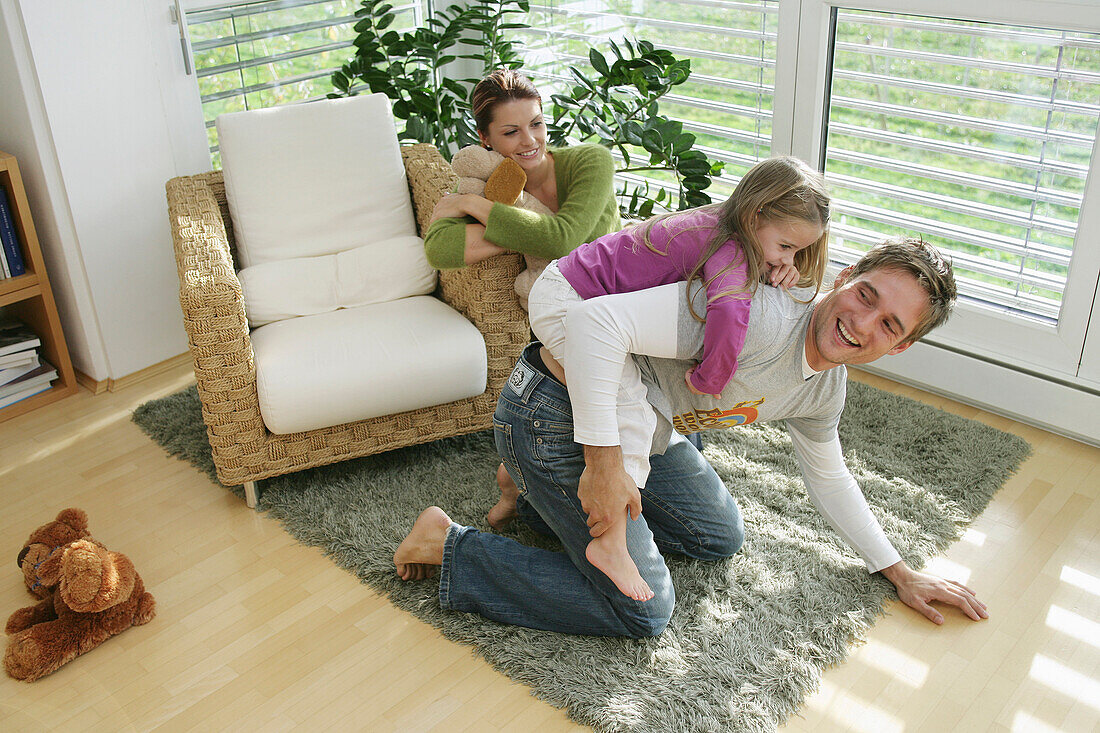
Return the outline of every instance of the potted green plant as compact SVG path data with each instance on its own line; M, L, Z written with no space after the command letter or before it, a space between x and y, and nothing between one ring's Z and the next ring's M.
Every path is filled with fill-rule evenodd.
M354 95L361 89L384 93L393 101L394 116L406 122L400 138L432 143L449 159L455 150L478 141L470 113L469 96L477 78L453 79L443 69L459 59L474 61L484 75L497 68L523 68L523 62L508 32L528 27L520 18L530 9L527 0L476 0L464 6L452 5L435 13L423 26L402 33L389 28L395 19L392 5L384 0L363 0L357 13L355 55L333 75L334 97ZM653 173L666 179L668 188L643 181L625 184L619 192L620 210L626 219L648 218L657 207L683 209L712 202L705 190L725 164L711 161L694 147L696 138L681 123L661 114L658 103L670 90L690 78L690 62L643 40L610 42L611 60L595 48L589 51L590 68L568 67L574 85L552 94L548 128L551 145L593 141L619 152L623 163L619 173Z

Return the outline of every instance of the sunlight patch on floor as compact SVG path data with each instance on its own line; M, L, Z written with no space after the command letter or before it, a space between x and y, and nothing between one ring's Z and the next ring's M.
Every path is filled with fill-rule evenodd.
M1022 711L1017 711L1013 719L1011 727L1012 733L1062 733L1063 729L1052 726Z
M1070 636L1082 642L1100 650L1100 624L1073 612L1053 604L1049 609L1046 621L1047 626Z
M872 639L859 649L859 659L866 664L914 688L920 688L927 679L930 669L929 665L895 648Z
M858 733L903 733L906 728L903 721L881 709L841 689L836 685L822 679L819 694L807 701L807 707L815 709L838 723L837 728Z
M22 466L42 460L79 442L89 438L122 419L129 419L130 414L133 410L133 406L128 405L101 417L94 422L74 424L71 431L51 440L38 450L23 455L20 460L9 462L0 469L0 477Z
M1036 654L1028 674L1030 677L1049 688L1096 710L1100 710L1100 682L1044 655Z
M1075 569L1069 566L1063 566L1060 578L1063 581L1097 596L1100 596L1100 580L1094 576Z
M962 535L961 540L962 541L975 546L980 547L984 546L987 537L986 533L980 531L969 527Z
M81 394L81 398L98 400L102 408L94 410L94 414L76 418L61 428L53 428L39 438L43 446L12 461L5 459L0 470L1 477L20 467L45 459L82 441L95 436L106 428L123 420L129 420L134 410L147 400L157 399L179 391L194 383L194 375L189 371L173 377L153 390L128 392L124 390L93 397Z
M967 584L972 573L971 569L958 563L942 557L936 557L931 559L925 568L925 571L962 584Z

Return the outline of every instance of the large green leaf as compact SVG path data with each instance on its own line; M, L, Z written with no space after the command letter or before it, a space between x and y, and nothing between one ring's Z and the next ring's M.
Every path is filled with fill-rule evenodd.
M672 145L672 151L673 155L677 156L689 150L694 145L695 139L695 135L688 133L681 133L674 138Z
M683 175L692 175L705 176L710 175L711 165L705 158L701 160L697 159L691 159L685 160L681 158L677 163L676 169Z
M610 72L607 62L603 55L597 50L594 48L589 49L589 60L595 70L606 77Z

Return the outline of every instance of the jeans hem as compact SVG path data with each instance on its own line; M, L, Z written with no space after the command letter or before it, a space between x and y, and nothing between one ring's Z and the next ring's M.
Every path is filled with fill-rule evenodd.
M454 556L454 548L461 536L470 529L452 522L447 531L444 542L442 565L440 570L439 599L441 608L451 610L451 592L452 568Z

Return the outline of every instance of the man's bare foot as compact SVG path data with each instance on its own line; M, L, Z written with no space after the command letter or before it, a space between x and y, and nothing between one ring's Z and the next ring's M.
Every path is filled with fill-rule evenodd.
M517 486L510 476L502 462L497 469L497 481L501 492L501 496L497 503L488 511L487 521L494 530L501 531L516 515L516 504L519 493Z
M394 555L394 561L398 575L404 580L418 580L433 576L442 562L445 537L452 521L439 507L431 506L421 512L410 531L398 547Z
M586 557L590 563L610 578L622 593L637 601L647 601L653 597L653 592L641 576L634 562L626 550L625 546L612 539L609 532L590 541L586 548Z

